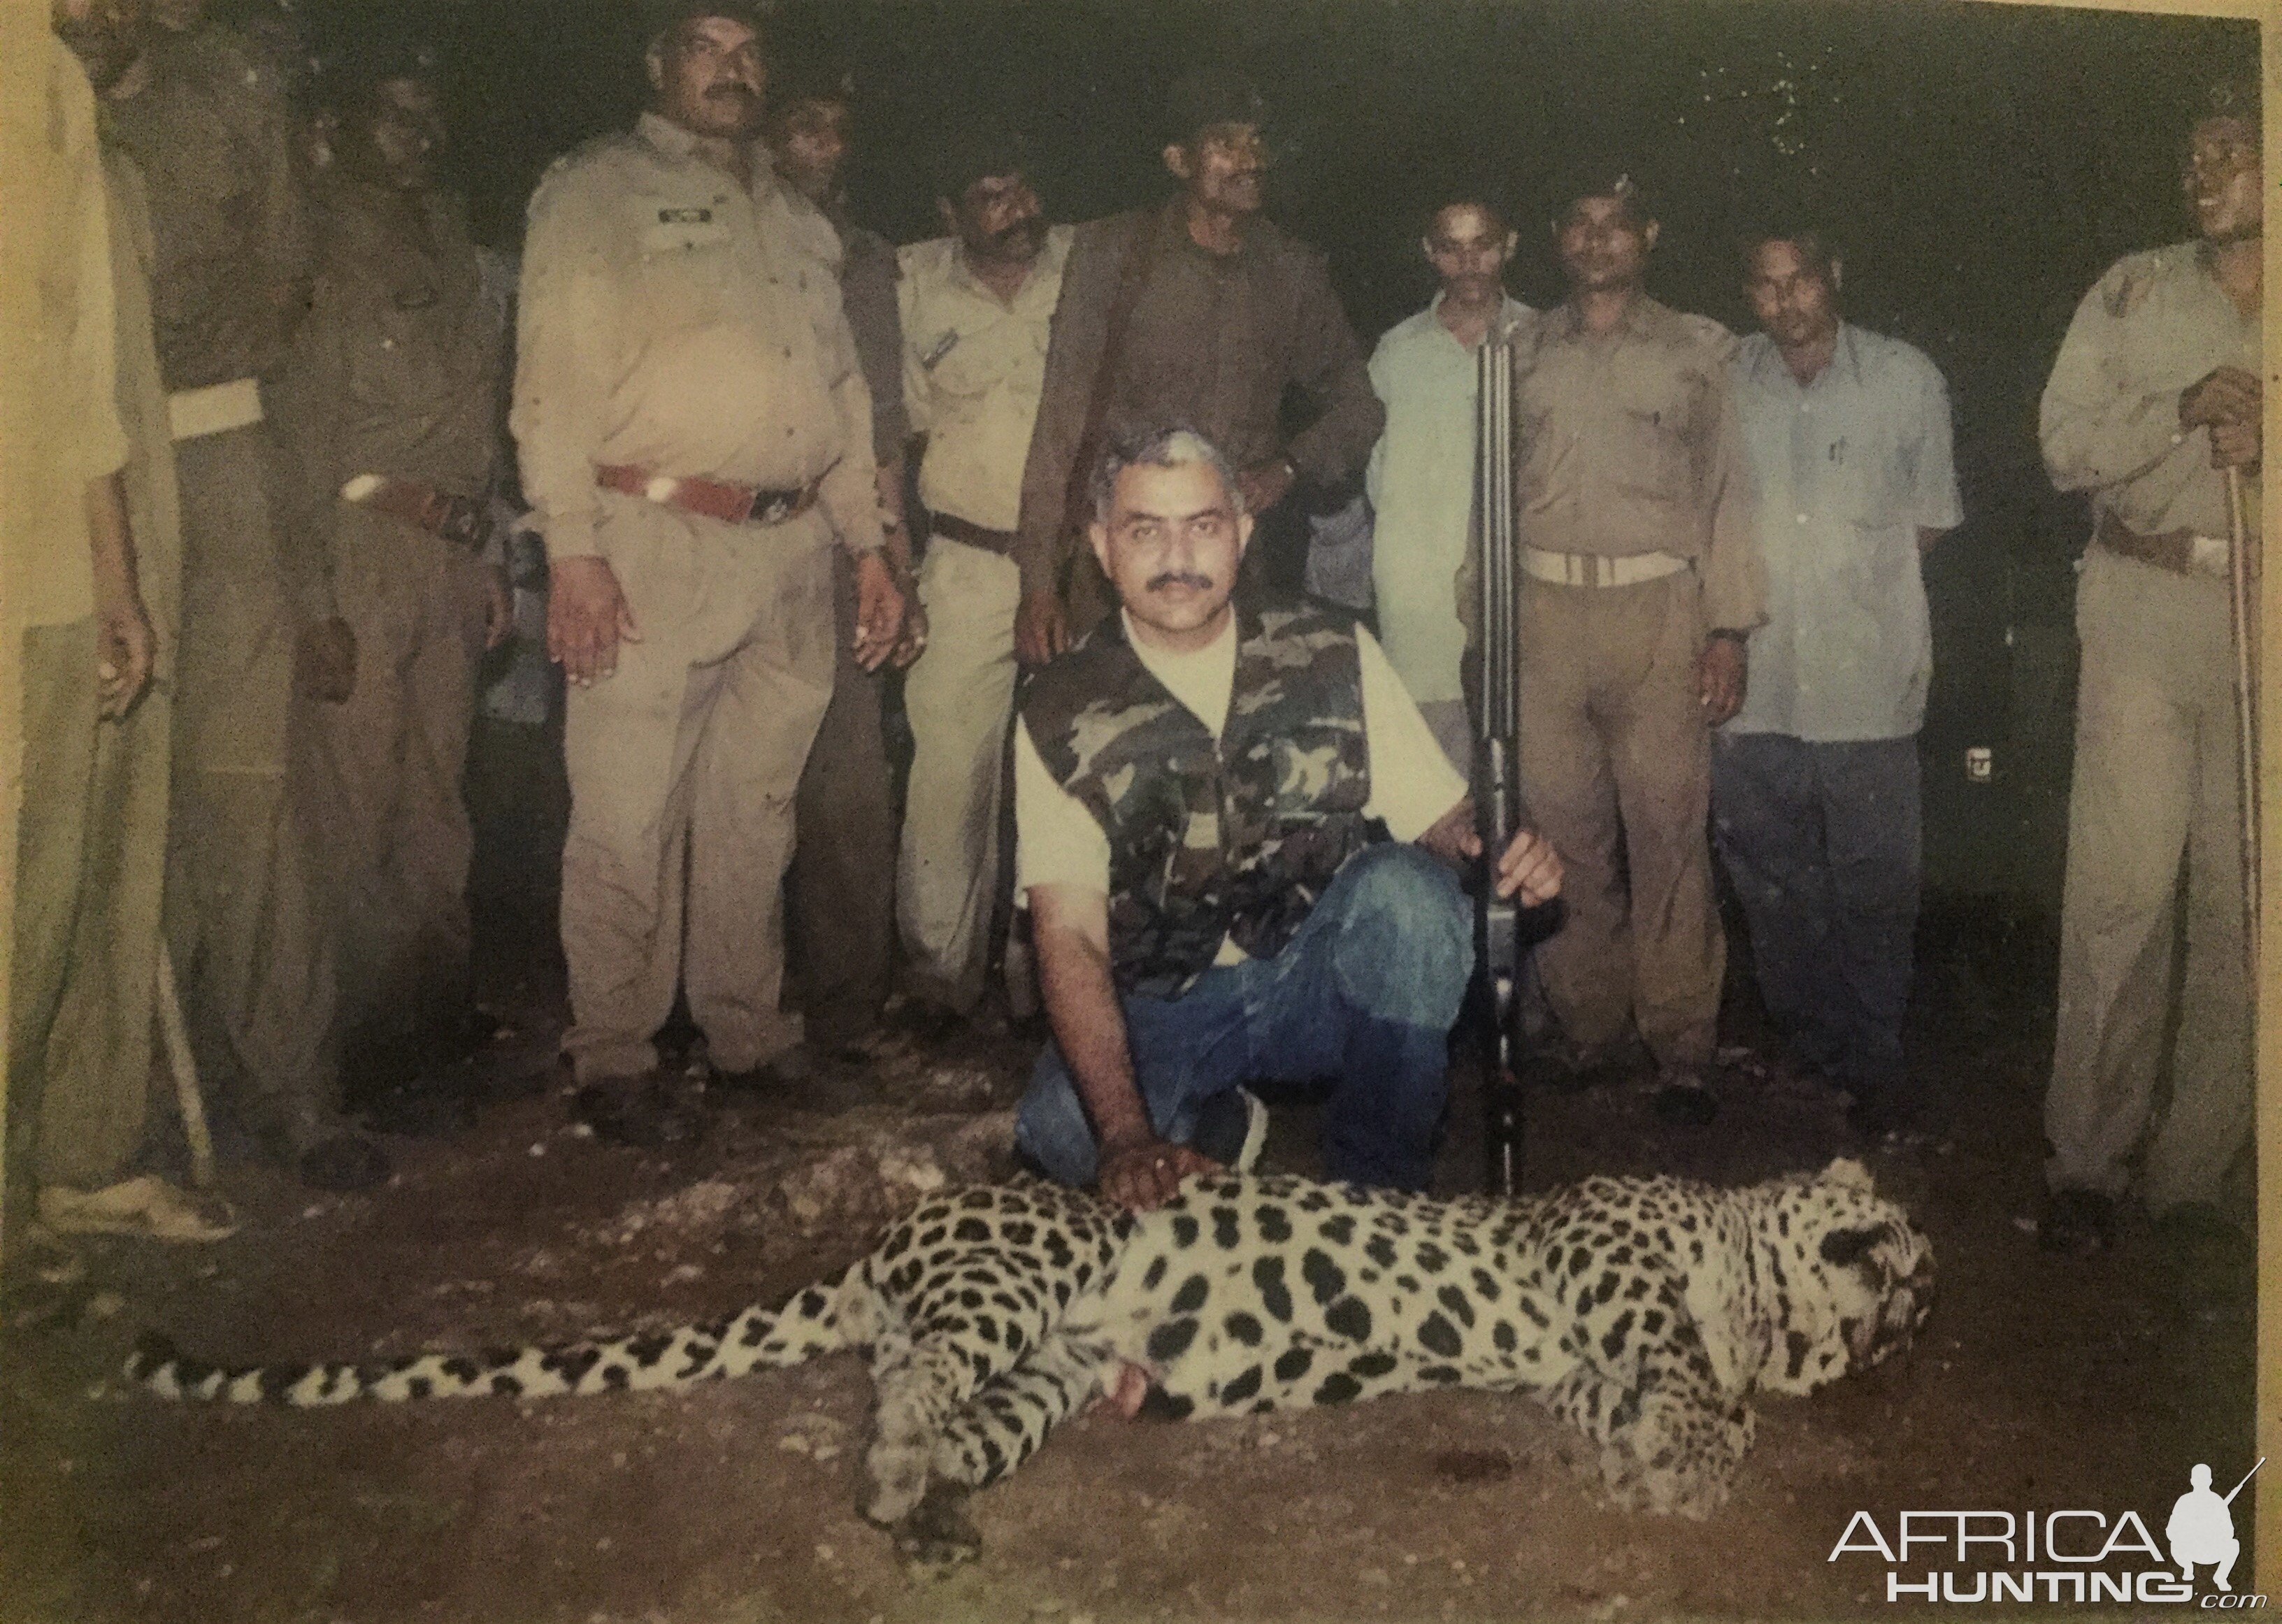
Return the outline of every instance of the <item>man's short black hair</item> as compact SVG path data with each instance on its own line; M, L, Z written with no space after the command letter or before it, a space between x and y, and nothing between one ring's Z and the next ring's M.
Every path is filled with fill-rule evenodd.
M1202 432L1184 423L1175 423L1138 427L1112 435L1096 463L1091 478L1091 508L1096 521L1106 524L1112 513L1118 480L1128 469L1138 465L1168 468L1194 464L1208 465L1215 471L1235 510L1240 515L1246 510L1242 487L1232 463L1220 447Z
M1030 156L1025 135L1016 123L999 114L984 110L953 115L948 128L934 142L928 156L928 172L936 198L943 201L957 204L971 186L980 180L1028 172Z
M1657 218L1651 184L1640 162L1627 155L1599 152L1572 159L1556 171L1548 188L1548 218L1557 222L1565 217L1577 202L1585 198L1616 198L1623 199L1634 218L1644 221Z
M786 43L771 53L766 96L768 116L773 120L808 103L853 107L858 89L853 68L843 59L812 44L795 41Z
M1498 190L1483 187L1454 187L1438 191L1418 215L1420 237L1431 238L1436 223L1443 214L1452 209L1470 207L1480 210L1502 235L1515 230L1514 210Z
M1815 222L1772 215L1753 223L1735 237L1738 267L1746 278L1750 275L1758 248L1770 242L1788 242L1797 247L1802 256L1828 276L1843 256L1840 244L1828 229Z
M431 43L404 34L380 33L355 35L325 56L310 90L315 110L341 118L359 117L370 111L378 88L391 82L408 79L434 82L441 77L441 58Z
M1232 66L1217 63L1190 71L1175 82L1167 97L1162 133L1167 143L1186 146L1208 128L1227 124L1264 126L1269 119L1269 106L1250 77Z
M739 22L765 35L767 9L765 0L638 0L638 19L645 50L657 48L671 34L694 19L720 18Z

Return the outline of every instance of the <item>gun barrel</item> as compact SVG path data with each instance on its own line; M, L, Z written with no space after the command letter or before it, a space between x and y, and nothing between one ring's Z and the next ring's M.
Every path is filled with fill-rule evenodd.
M2224 1498L2226 1504L2231 1504L2232 1501L2255 1473L2263 1465L2266 1457L2261 1457L2253 1467Z
M1479 557L1479 694L1473 781L1478 830L1492 874L1485 874L1477 921L1477 949L1486 985L1487 1028L1484 1034L1485 1119L1489 1186L1496 1194L1514 1194L1520 1178L1523 1135L1517 1048L1521 952L1519 909L1494 894L1494 863L1518 830L1520 810L1516 755L1518 729L1518 636L1513 491L1514 423L1512 337L1501 321L1486 334L1479 354L1476 465Z

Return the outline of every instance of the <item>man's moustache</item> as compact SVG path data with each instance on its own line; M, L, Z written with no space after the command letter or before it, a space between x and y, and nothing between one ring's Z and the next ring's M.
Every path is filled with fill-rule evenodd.
M1007 248L1025 241L1035 244L1043 240L1046 229L1045 223L1041 217L1032 216L1004 228L992 235L990 241L994 247Z
M1214 584L1210 578L1186 572L1167 572L1151 579L1147 584L1147 590L1153 592L1175 586L1185 586L1199 591L1210 589Z

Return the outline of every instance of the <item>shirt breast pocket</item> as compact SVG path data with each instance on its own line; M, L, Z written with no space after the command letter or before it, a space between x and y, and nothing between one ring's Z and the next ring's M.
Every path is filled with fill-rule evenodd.
M695 217L708 211L665 211L693 217L661 221L643 227L639 238L640 276L648 321L664 330L713 325L723 319L726 291L730 282L734 245L727 226L717 221Z
M1629 493L1663 502L1686 504L1695 486L1696 452L1706 434L1708 380L1692 372L1675 376L1666 373L1623 380L1613 388L1610 408L1612 447L1618 453L1611 464L1612 482Z
M1834 439L1824 447L1825 467L1818 471L1828 483L1828 509L1844 522L1862 530L1887 529L1910 518L1915 472L1910 448L1883 427L1867 425Z
M408 308L405 299L384 294L376 296L367 307L369 315L352 347L348 388L356 400L391 411L432 410L451 394L445 358L451 346L450 334L443 330L445 315L432 304L419 305L415 291Z

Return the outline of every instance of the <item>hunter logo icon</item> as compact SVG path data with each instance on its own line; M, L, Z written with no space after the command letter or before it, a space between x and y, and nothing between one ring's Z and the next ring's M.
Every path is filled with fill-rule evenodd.
M2211 1468L2200 1463L2192 1468L2190 1490L2177 1499L2165 1528L2172 1559L2179 1566L2182 1581L2192 1584L2197 1565L2214 1564L2211 1581L2219 1591L2231 1591L2229 1576L2240 1550L2232 1521L2231 1503L2263 1464L2263 1456L2224 1499L2211 1490Z

